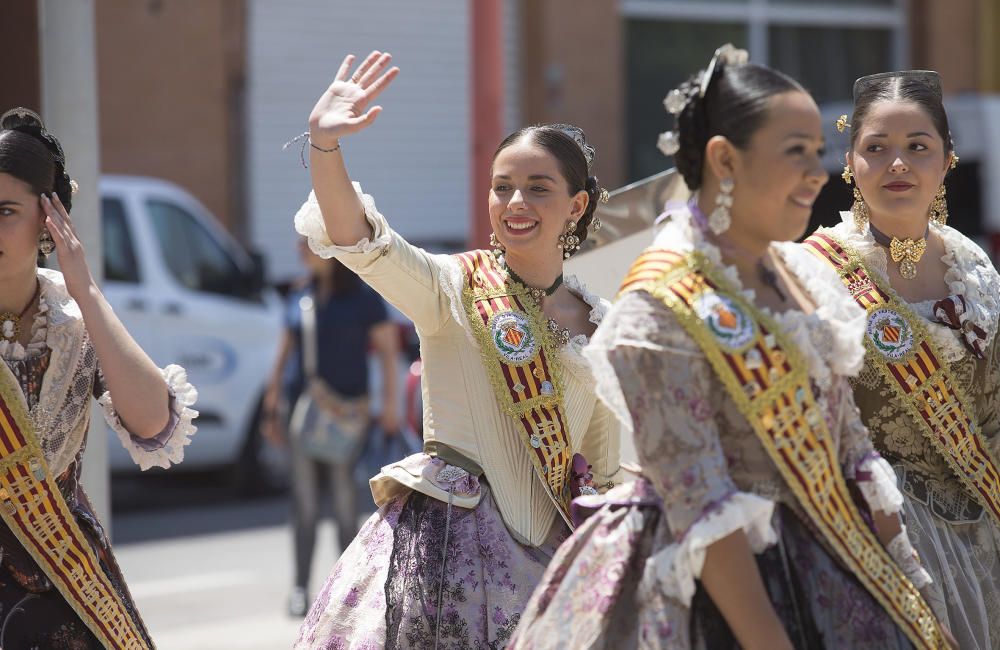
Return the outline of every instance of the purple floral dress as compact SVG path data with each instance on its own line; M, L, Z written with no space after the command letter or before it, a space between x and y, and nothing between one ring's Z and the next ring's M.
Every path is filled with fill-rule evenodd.
M699 581L708 546L742 529L755 555L770 601L796 649L902 650L913 645L852 573L844 569L810 528L789 488L698 346L662 301L642 291L621 297L593 337L588 353L600 383L599 395L632 431L643 477L600 496L578 498L573 504L579 518L587 517L557 553L527 607L509 647L537 650L552 648L710 650L739 648L735 637ZM874 451L854 404L847 376L862 366L864 314L841 289L837 277L792 244L774 246L817 307L812 314L794 311L772 315L807 360L817 397L837 448L844 475L858 491L859 507L898 512L902 499L890 470ZM683 217L668 224L661 233L672 248L687 242L718 262L718 250L707 247ZM723 270L730 281L739 287L735 269Z

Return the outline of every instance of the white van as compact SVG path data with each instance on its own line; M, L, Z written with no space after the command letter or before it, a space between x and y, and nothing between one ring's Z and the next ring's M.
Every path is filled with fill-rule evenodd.
M249 254L193 196L174 184L158 179L129 176L102 176L100 183L104 261L104 291L110 304L143 349L161 366L171 363L182 365L199 391L197 433L185 451L184 469L227 466L248 477L256 471L262 447L257 430L258 410L268 376L274 362L281 329L281 301L275 292L265 286L262 263ZM139 471L109 429L109 462L113 472Z

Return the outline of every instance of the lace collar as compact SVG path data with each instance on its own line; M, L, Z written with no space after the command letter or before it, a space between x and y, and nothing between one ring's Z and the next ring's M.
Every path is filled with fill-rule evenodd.
M82 324L82 315L77 305L69 295L64 283L62 274L50 269L38 268L37 275L40 286L38 310L32 324L32 336L27 346L6 341L0 342L0 356L6 360L16 361L41 354L46 347L52 348L51 331L61 332L73 326Z
M986 344L990 344L996 334L1000 315L1000 276L984 251L970 239L954 228L931 224L931 229L941 237L945 250L942 261L947 268L944 279L951 295L963 294L973 321L987 333ZM887 264L888 257L884 248L876 243L868 227L860 232L854 225L852 213L841 211L842 222L829 230L835 237L857 253L865 263L884 283L888 284ZM948 361L955 361L966 354L967 350L961 342L959 333L929 318L931 311L925 303L907 303L927 321L932 335Z
M774 319L796 339L809 359L812 372L822 384L828 384L830 372L840 375L854 375L863 367L864 349L862 344L866 323L866 314L848 295L835 272L794 242L775 242L771 246L784 262L787 268L808 294L816 307L812 314L793 309L778 314L763 306L757 308ZM724 264L718 247L706 239L703 232L694 222L693 216L686 205L670 210L655 240L656 246L680 252L699 251L718 268L729 283L748 301L756 304L755 290L744 287L736 266Z

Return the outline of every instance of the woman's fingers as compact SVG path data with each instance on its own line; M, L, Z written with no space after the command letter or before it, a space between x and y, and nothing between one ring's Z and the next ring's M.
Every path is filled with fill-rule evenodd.
M346 119L346 123L353 128L358 129L366 127L372 123L377 116L382 111L382 106L376 106L371 108L364 114L360 116Z
M370 53L351 77L350 81L357 84L360 84L361 80L371 67L378 61L382 53L376 50Z
M52 201L57 213L64 223L69 232L75 234L75 228L68 211L61 202L61 200L56 192L52 192Z
M376 98L394 79L399 74L399 67L393 67L372 83L367 89L367 100L370 101Z
M49 233L56 247L56 249L60 251L65 249L66 243L65 237L62 231L57 226L51 216L48 216L44 222L44 226Z
M373 64L364 74L360 75L359 84L364 88L370 86L379 76L391 60L392 56L388 53L383 53L377 58Z
M335 81L346 81L348 78L348 72L355 59L354 54L348 54L344 59L339 69L335 78Z

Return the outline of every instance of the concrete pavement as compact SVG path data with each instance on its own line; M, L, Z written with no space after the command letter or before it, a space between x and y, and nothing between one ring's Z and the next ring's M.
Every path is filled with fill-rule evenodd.
M130 510L114 516L113 527L115 552L141 613L159 650L272 650L292 647L300 621L286 616L285 605L292 574L292 542L290 529L286 524L288 504L285 496L254 501L230 501L181 507ZM334 563L337 551L333 525L325 521L320 529L313 566L311 592L317 591Z

